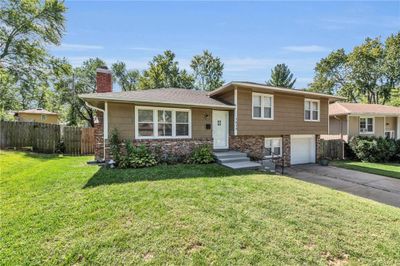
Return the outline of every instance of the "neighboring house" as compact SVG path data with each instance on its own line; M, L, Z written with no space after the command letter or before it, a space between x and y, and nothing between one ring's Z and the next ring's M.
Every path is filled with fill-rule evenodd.
M59 115L56 113L45 110L46 109L36 108L38 109L34 109L19 111L15 112L14 117L15 115L16 120L20 122L36 122L52 124L58 124L59 120Z
M400 107L397 107L375 104L343 103L337 102L329 105L329 135L323 135L322 138L327 139L342 139L348 142L352 136L374 136L400 139Z
M226 149L242 151L254 158L271 157L273 153L284 158L286 165L315 162L320 135L328 133L328 104L342 98L329 95L284 88L273 87L260 84L245 82L231 82L209 93L201 91L174 88L145 90L124 92L112 92L112 83L111 72L107 69L97 69L97 93L79 95L88 105L97 110L96 133L97 140L96 159L109 158L108 145L108 140L114 128L118 130L122 138L150 146L159 145L163 154L175 154L179 155L189 152L193 147L203 144L211 144L215 150ZM106 139L105 145L102 138Z

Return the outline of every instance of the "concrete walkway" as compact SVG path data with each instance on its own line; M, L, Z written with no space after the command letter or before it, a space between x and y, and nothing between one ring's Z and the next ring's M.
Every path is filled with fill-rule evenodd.
M290 176L304 181L313 183L339 190L387 204L398 207L400 207L400 179L391 178L357 171L344 169L331 166L325 167L313 164L306 165L297 165L285 169L285 172Z

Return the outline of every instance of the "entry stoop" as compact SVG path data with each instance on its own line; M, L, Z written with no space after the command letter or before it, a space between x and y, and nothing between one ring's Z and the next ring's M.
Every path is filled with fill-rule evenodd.
M260 169L261 165L261 164L254 162L250 161L250 159L248 158L246 153L236 151L232 151L228 150L229 151L215 151L214 154L215 157L217 162L218 163L229 168L237 170L255 170Z

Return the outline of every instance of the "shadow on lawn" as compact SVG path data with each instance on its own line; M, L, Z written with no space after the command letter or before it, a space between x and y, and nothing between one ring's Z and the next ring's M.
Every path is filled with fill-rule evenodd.
M239 171L226 168L216 164L204 165L198 165L181 164L177 165L161 165L149 168L133 169L109 169L102 167L90 178L83 188L97 187L103 185L127 183L131 182L152 181L175 179L202 178L215 178L239 175L245 173L248 175L257 173L254 171Z

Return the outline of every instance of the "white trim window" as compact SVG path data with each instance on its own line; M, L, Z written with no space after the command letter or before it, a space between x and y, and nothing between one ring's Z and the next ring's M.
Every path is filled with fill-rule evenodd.
M135 133L136 139L153 139L176 138L191 138L191 109L160 108L156 107L149 107L135 106Z
M266 158L270 158L273 156L282 156L282 138L265 138L265 156Z
M274 99L273 95L267 94L257 93L253 93L252 96L252 118L255 119L273 120L274 118Z
M44 121L48 119L46 118L48 118L46 114L41 114L41 121Z
M319 100L309 99L305 99L304 104L304 120L306 121L310 121L319 122L320 120L320 102Z
M360 135L361 134L373 134L374 132L374 117L360 117L359 122Z

